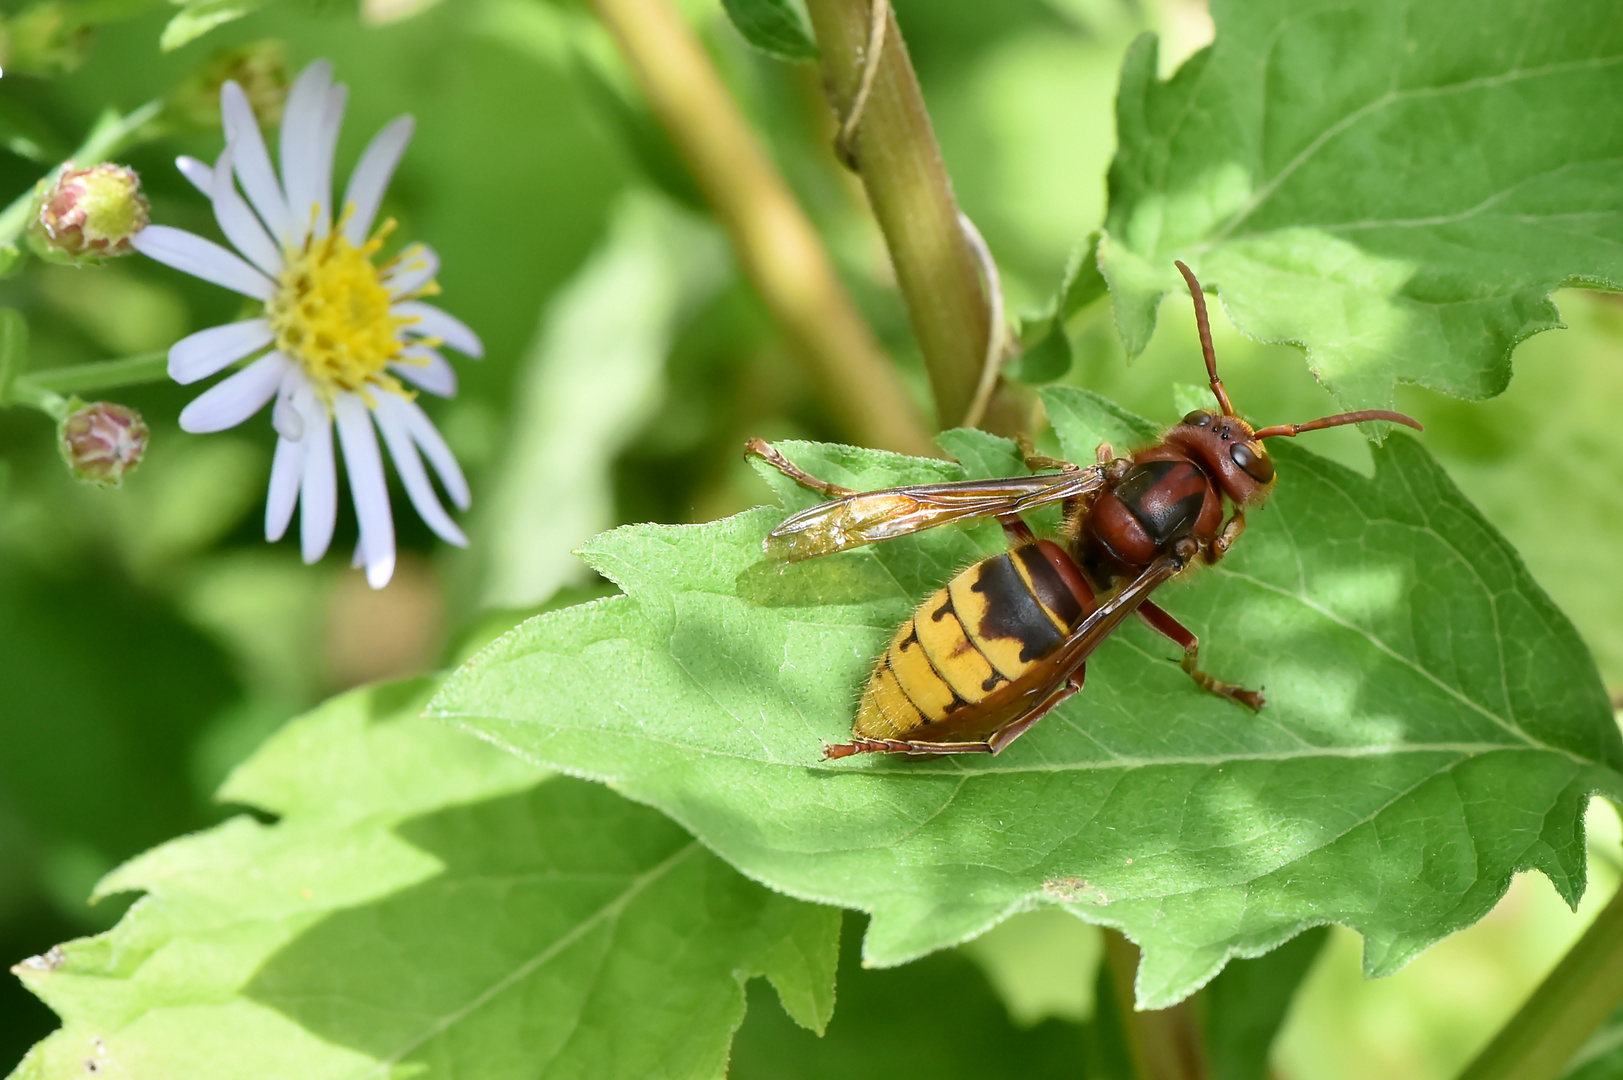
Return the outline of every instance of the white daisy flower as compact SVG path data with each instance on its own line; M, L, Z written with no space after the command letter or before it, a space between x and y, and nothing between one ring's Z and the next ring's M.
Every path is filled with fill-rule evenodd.
M419 299L437 293L438 258L418 244L379 264L372 261L395 222L371 229L385 190L413 130L410 116L390 122L368 145L350 178L334 222L331 200L334 151L348 90L332 83L331 64L318 60L301 73L286 101L280 141L280 180L242 88L228 81L220 92L226 147L213 167L186 156L176 161L183 174L211 200L218 225L240 255L199 236L157 224L138 232L133 245L146 256L264 303L259 317L200 331L178 342L169 353L168 373L180 384L191 384L251 358L250 362L194 399L181 413L180 426L199 434L233 428L275 400L271 421L278 434L266 508L266 538L279 541L299 505L302 558L309 564L322 558L332 539L338 500L332 424L344 457L360 530L355 563L364 566L371 587L380 588L393 576L395 541L386 479L374 423L416 512L442 540L465 547L467 539L440 503L422 460L425 456L457 509L468 509L470 490L454 456L401 380L437 396L454 397L457 377L438 347L445 344L475 359L483 354L480 340L464 323Z

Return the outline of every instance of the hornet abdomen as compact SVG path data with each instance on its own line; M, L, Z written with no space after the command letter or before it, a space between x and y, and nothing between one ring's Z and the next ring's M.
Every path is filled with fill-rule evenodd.
M1049 669L1041 664L1094 607L1094 596L1068 555L1050 541L1039 541L970 565L925 601L901 627L877 662L864 691L853 731L858 737L882 739L972 739L987 736L1004 721L1002 704L1028 695L1009 692L1033 689L1023 683L1053 679Z

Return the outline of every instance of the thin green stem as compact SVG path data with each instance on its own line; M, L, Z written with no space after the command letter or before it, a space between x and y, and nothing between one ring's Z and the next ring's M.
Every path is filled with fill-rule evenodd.
M161 113L164 107L163 100L153 100L123 116L110 111L99 119L78 149L69 157L81 165L98 163L118 154L141 139L141 130Z
M121 359L49 369L19 376L13 385L11 395L14 400L26 385L43 392L84 396L111 389L160 381L167 379L167 352L154 352Z
M1583 1043L1623 999L1623 889L1619 890L1585 933L1491 1043L1462 1072L1458 1080L1552 1080L1560 1075Z
M138 141L142 130L161 113L165 103L156 99L122 117L114 112L105 113L95 124L83 142L67 160L80 164L95 164L114 156ZM35 190L31 187L0 211L0 245L13 243L29 225L35 199ZM60 170L59 165L47 177Z
M69 404L68 399L61 395L33 384L26 379L19 378L13 384L3 405L18 405L35 409L58 421L67 415Z

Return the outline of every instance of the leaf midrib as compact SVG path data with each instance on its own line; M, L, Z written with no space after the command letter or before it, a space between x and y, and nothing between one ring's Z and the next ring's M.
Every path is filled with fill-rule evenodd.
M515 722L538 724L558 731L610 736L660 744L684 751L756 764L868 775L988 775L1033 772L1097 771L1144 768L1159 765L1214 765L1243 761L1277 761L1317 757L1357 757L1409 753L1443 753L1472 754L1509 751L1547 752L1562 756L1582 766L1605 766L1571 751L1544 743L1467 696L1363 628L1344 619L1303 595L1221 565L1213 570L1297 602L1341 628L1360 636L1382 653L1417 674L1516 738L1520 743L1454 742L1422 743L1398 742L1352 746L1309 746L1299 750L1225 754L1154 757L1111 757L1099 760L979 768L955 758L956 770L929 772L915 768L871 767L856 769L817 762L782 761L653 735L645 731L629 732L512 717ZM687 683L738 726L745 722L736 712L723 706L672 653L624 637L617 639L654 660L669 660ZM543 647L527 650L526 655L546 654L565 659L579 659L566 651ZM437 715L448 718L459 714L446 709ZM712 592L712 598L738 600Z
M633 878L619 895L471 999L429 1026L423 1033L411 1039L360 1075L356 1080L372 1080L383 1075L408 1055L447 1031L514 985L527 978L599 925L617 920L632 900L702 847L697 840L691 840L659 863Z

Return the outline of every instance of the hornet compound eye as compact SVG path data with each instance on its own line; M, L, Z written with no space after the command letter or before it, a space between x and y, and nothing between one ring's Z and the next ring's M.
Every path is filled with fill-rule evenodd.
M1235 464L1251 477L1261 483L1268 483L1275 477L1275 471L1270 459L1260 448L1247 443L1233 445L1230 455Z

